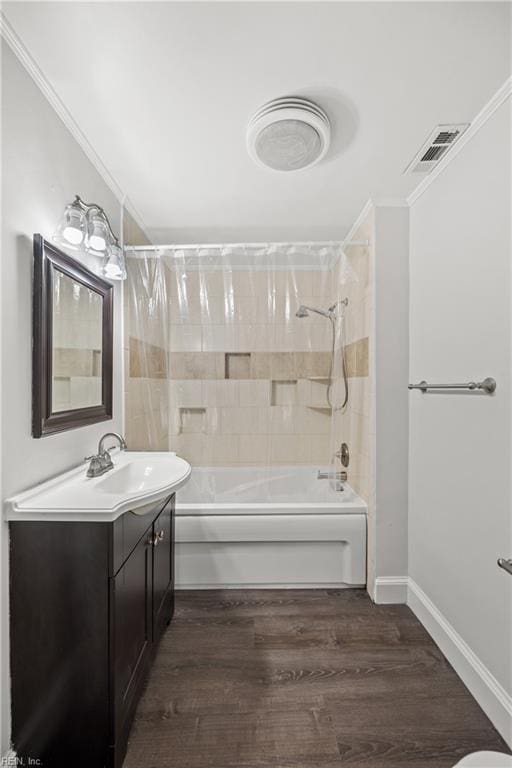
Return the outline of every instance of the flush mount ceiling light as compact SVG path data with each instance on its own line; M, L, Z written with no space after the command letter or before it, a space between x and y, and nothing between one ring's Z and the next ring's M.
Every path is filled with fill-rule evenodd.
M102 207L96 204L87 204L77 194L73 203L67 205L52 240L71 250L84 250L88 253L103 259L102 274L111 280L126 279L126 273L124 253L112 229L107 215Z
M259 109L250 120L247 131L247 146L249 154L256 163L280 171L290 171L303 169L318 163L325 155L330 145L330 124L326 112L312 101L298 97L284 97L269 102Z

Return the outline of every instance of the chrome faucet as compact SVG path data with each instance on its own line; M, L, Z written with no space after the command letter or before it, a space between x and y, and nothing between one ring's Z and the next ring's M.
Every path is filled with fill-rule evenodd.
M346 471L342 471L338 472L334 471L326 471L318 470L317 475L317 480L327 479L331 479L338 480L342 482L347 482L348 477Z
M100 476L114 467L109 451L113 449L116 445L112 445L107 448L103 447L108 438L115 438L119 443L120 450L127 450L127 445L125 440L119 433L109 432L102 436L99 442L97 455L86 457L86 461L91 461L87 471L87 477L91 478Z

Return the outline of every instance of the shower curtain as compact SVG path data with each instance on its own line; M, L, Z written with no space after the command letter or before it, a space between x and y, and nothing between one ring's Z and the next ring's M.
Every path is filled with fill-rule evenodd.
M331 407L327 397L332 350L331 321L314 313L302 318L295 316L300 304L325 309L343 299L346 282L355 279L340 244L293 244L210 246L194 248L128 249L125 301L126 375L126 429L130 448L175 451L196 466L256 466L260 468L297 465L324 467L333 465L335 424L344 397L341 370L342 327L341 306L336 323L336 346L332 373Z

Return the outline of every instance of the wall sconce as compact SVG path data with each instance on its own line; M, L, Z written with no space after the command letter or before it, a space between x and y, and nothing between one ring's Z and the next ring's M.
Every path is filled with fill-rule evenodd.
M108 218L103 208L96 204L87 204L76 194L74 201L67 205L52 240L70 250L83 251L103 259L102 274L110 280L124 280L126 276L126 269L123 249L113 231Z

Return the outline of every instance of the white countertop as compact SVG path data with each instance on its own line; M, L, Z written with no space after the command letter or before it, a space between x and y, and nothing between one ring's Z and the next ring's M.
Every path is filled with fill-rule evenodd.
M165 499L183 485L191 474L190 464L172 452L136 452L124 451L111 454L115 467L99 477L87 479L88 462L82 465L12 497L5 502L4 520L12 521L111 522L127 511L138 509Z

